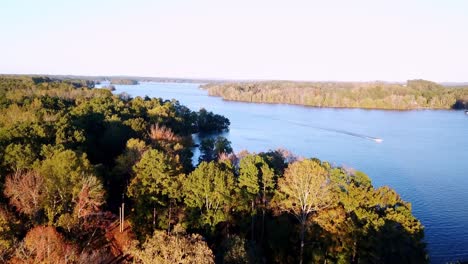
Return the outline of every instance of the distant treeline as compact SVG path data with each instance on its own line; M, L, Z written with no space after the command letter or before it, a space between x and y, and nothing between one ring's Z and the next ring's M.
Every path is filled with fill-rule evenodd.
M35 74L29 75L20 75L22 74L12 75L0 74L0 77L14 77L19 78L23 77L34 78L34 77L41 78L47 78L64 81L69 80L94 81L92 82L98 83L106 81L109 81L113 84L132 84L130 83L117 83L124 80L138 83L139 82L162 82L185 83L213 83L230 82L234 80L223 80L207 79L185 78L163 77L153 77L131 76L92 76L70 75L39 75Z
M405 84L378 82L304 82L281 81L249 82L210 84L202 86L213 96L220 96L224 99L229 100L268 103L279 103L294 104L318 107L368 108L369 109L393 109L398 110L421 109L468 109L468 86L445 86L425 80L410 80Z
M32 82L36 85L40 85L41 84L47 87L50 84L54 84L63 85L63 84L72 86L75 88L82 88L84 87L93 88L95 84L94 82L95 81L70 78L65 78L61 79L53 78L45 76L35 76L31 77ZM24 80L29 79L29 78L25 77L27 78L21 78ZM6 80L2 80L3 83ZM8 80L8 78L5 79Z
M138 81L137 80L127 79L111 79L111 84L124 85L137 85L138 83Z

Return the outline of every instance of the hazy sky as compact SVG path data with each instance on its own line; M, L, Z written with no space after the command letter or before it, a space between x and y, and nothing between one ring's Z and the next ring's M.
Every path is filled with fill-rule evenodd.
M306 0L235 0L231 1L213 0L126 0L0 0L0 73L24 73L98 75L128 75L174 77L265 79L330 80L377 80L398 81L421 78L437 81L468 81L468 0L324 0L320 1Z

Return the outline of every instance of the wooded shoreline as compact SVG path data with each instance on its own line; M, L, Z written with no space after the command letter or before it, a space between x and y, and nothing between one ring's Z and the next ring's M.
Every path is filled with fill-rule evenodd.
M287 81L269 82L238 82L201 85L203 89L207 90L210 96L218 96L226 100L248 102L298 105L323 108L354 108L388 110L416 110L439 109L468 109L468 86L444 86L433 82L422 80L411 80L405 84L378 82L359 83L333 82L291 82Z

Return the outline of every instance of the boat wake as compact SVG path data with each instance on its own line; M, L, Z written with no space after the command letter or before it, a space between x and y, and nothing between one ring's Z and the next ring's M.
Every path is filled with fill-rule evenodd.
M377 143L382 143L383 141L383 139L376 137L369 136L352 132L344 130L335 129L322 127L313 126L305 123L294 121L287 121L290 123L300 126L308 127L321 130L338 133L364 139L373 141Z
M343 130L332 129L320 127L315 127L318 129L334 132L351 136L365 139L373 141L377 143L382 143L383 141L383 139L375 137L367 136L368 135L359 134Z

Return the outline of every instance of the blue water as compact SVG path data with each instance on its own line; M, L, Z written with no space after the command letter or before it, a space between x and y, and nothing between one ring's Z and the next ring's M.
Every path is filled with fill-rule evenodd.
M288 105L233 102L225 101L220 98L208 96L206 91L199 89L199 84L169 83L144 83L136 86L116 85L117 93L126 92L133 96L141 96L160 97L166 99L176 99L193 110L197 110L202 107L229 118L231 122L230 131L225 135L232 143L235 152L245 149L254 152L280 148L285 148L301 156L318 158L366 172L371 178L375 186L387 185L395 189L407 201L413 204L413 212L422 222L425 227L426 239L432 263L443 263L456 260L468 260L468 178L468 116L460 111L391 111L347 109L314 108ZM375 142L376 137L382 139L381 143Z

